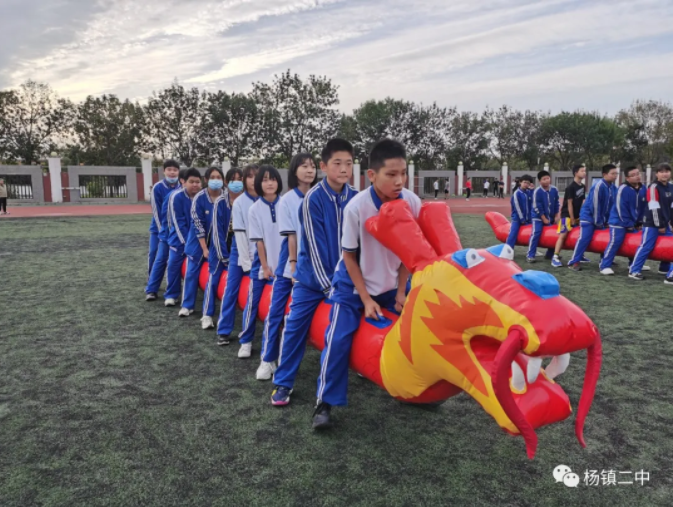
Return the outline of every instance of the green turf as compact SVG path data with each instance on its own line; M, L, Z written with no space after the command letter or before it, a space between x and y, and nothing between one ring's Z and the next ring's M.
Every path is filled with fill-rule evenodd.
M201 331L197 315L179 320L176 310L143 301L148 217L120 216L95 218L3 220L0 225L0 506L299 505L411 505L602 506L671 505L673 486L673 379L669 367L673 351L670 312L673 288L663 285L661 276L649 273L645 282L628 281L624 261L613 278L600 277L594 264L582 273L556 270L563 294L580 305L598 325L604 340L604 367L586 430L587 450L576 443L572 418L539 431L539 449L535 461L527 461L522 438L507 436L471 397L457 396L434 410L400 404L376 386L351 374L348 408L333 410L337 425L331 433L317 435L309 428L320 356L311 349L301 367L292 404L282 410L269 406L270 384L253 379L258 360L238 360L235 346L216 348L214 333ZM551 470L563 463L582 475L586 469L651 472L647 485L629 485L568 488L554 482ZM482 217L456 216L464 246L483 247L496 243ZM577 354L559 381L576 406L584 374L583 354ZM519 247L516 260L523 261L523 250ZM534 267L551 271L544 262Z

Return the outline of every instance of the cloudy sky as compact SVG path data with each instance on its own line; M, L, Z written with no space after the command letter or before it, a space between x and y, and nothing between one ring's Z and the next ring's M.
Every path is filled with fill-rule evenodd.
M0 0L0 88L12 87L28 79L48 82L63 96L78 100L90 94L110 93L141 100L172 81L208 89L249 90L251 81L266 81L288 68L298 73L327 75L340 87L341 109L348 111L367 99L387 96L474 110L501 104L554 111L580 108L614 112L640 97L673 101L673 0L188 0Z

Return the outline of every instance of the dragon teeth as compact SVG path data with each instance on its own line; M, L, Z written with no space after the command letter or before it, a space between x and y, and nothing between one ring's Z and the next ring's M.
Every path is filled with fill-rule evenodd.
M541 367L542 363L542 357L529 357L527 365L527 378L529 385L535 382L540 372Z
M549 379L553 379L559 375L565 372L569 364L571 354L567 353L562 355L553 357L553 358L549 364L545 369L545 374Z
M523 370L521 368L514 360L511 364L511 374L512 372L511 384L512 388L517 391L524 391L526 387L526 383Z

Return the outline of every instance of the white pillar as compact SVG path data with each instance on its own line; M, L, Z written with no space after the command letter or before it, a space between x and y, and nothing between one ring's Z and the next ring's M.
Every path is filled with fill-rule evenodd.
M650 164L648 164L646 168L646 185L649 185L651 181L651 177L652 169Z
M414 186L415 178L415 167L413 161L414 160L411 160L408 166L408 189L412 191L413 192L415 192L415 184Z
M63 197L61 177L61 160L56 153L52 152L50 157L48 157L48 165L51 184L52 202L57 203L63 203Z
M226 174L227 171L231 169L231 162L229 158L225 158L225 159L222 164L221 168L224 173Z
M508 173L508 167L507 162L504 162L502 168L502 178L504 186L504 193L505 195L509 194Z
M460 161L457 168L458 178L458 182L457 180L458 185L457 192L456 196L462 196L463 194L464 180L464 167L462 161Z
M147 154L143 154L141 158L141 164L143 177L144 193L144 199L149 202L151 198L151 189L153 185L152 174L152 160L151 156Z
M359 192L361 189L361 166L359 162L360 161L356 159L354 162L353 169L353 178L354 188Z

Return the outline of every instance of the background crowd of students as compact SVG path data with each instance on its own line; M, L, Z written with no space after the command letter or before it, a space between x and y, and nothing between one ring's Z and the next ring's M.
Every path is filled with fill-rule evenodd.
M282 406L289 404L299 366L303 358L312 317L319 304L327 299L331 302L330 322L325 334L313 421L314 429L331 427L331 406L346 405L349 355L352 339L362 316L379 320L382 307L400 312L405 302L409 273L397 257L367 233L363 223L377 214L382 204L395 199L406 199L415 217L420 211L421 199L405 188L407 178L406 151L399 142L385 139L375 144L370 153L368 175L371 187L359 193L349 185L353 168L353 147L347 140L330 139L321 153L320 168L325 177L319 182L315 161L308 152L293 156L288 173L288 192L281 197L283 185L279 171L270 165L247 165L243 170L232 169L225 175L216 167L206 170L204 189L197 169L181 170L174 160L164 162L164 178L152 188L152 213L146 301L155 301L165 274L167 281L163 304L170 308L180 303L179 317L187 318L194 312L201 266L208 260L209 277L204 293L201 326L205 330L217 327L217 345L228 345L231 341L238 298L242 280L250 278L239 339L238 358L251 358L259 303L265 285L272 284L271 301L265 322L256 379L273 381L271 405ZM217 323L214 318L219 279L226 268L227 278ZM285 310L291 296L290 310L286 317ZM180 274L185 263L184 283Z
M662 235L671 236L671 208L673 204L673 186L669 181L671 177L671 165L663 163L656 168L656 181L646 187L641 184L641 170L633 165L623 172L624 181L618 188L615 183L619 175L619 170L613 163L602 166L602 178L594 180L588 193L583 182L586 176L585 165L578 165L573 168L573 181L567 188L561 205L558 191L551 183L551 175L546 171L540 171L537 176L539 186L535 189L535 183L531 175L525 175L519 179L511 200L512 215L511 228L507 244L514 248L521 225L533 225L526 258L529 263L536 263L537 248L545 227L557 227L558 238L554 249L547 249L546 257L553 267L562 267L561 252L568 233L575 227L581 228L571 259L566 263L571 270L580 271L582 264L591 262L584 256L596 230L609 229L610 237L607 248L601 255L599 270L602 275L614 275L615 257L628 235L642 231L641 243L633 259L629 259L629 277L636 280L643 280L642 272L650 269L644 263L654 248L657 238ZM661 262L658 270L660 274L666 275L665 284L673 284L673 270L669 262Z

